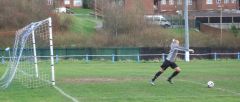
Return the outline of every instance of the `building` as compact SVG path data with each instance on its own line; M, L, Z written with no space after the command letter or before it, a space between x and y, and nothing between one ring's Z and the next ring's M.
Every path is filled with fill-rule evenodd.
M240 2L239 4L239 2L240 0L188 0L189 10L190 11L214 11L218 10L222 8L224 10L235 10L239 9ZM153 0L155 1L154 4L157 8L156 8L155 12L160 13L176 13L178 11L182 11L184 6L184 0Z
M82 7L83 5L83 0L60 0L60 6L67 7L67 8L71 8Z
M146 14L153 14L154 12L153 13L154 9L153 0L96 0L97 4L99 5L97 5L98 7L96 8L100 9L107 4L114 5L119 5L123 7L123 8L127 10L132 8L136 7L145 11ZM94 5L93 3L92 5Z
M137 0L138 1L136 2L136 0L123 0L125 2L125 6L126 8L130 8L137 5L135 4L138 3L141 3L144 9L146 14L153 14L154 12L154 4L153 6L154 2L153 0Z

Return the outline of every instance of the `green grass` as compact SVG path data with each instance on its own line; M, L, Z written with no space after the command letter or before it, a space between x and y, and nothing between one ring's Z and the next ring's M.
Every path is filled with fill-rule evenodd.
M132 62L128 63L120 62L113 63L109 62L91 62L87 63L80 61L60 61L56 66L56 84L66 92L76 98L81 102L161 102L231 102L240 102L240 79L239 81L240 73L240 62L236 60L208 61L195 60L189 63L183 62L176 62L181 67L182 71L174 80L175 84L171 85L164 80L173 72L170 68L156 81L156 86L149 85L149 80L159 68L160 63L138 63ZM6 102L69 102L71 101L62 96L53 88L49 87L34 89L27 89L16 84L14 84L9 89L0 91L0 100ZM205 84L210 80L215 81L215 88L207 88ZM4 69L7 65L0 65L0 72L3 73Z
M90 12L94 12L90 9L86 9L80 8L71 8L71 12L72 11L77 14L89 14Z
M72 15L68 17L71 17L72 21L72 25L71 23L69 31L75 33L84 35L88 36L95 32L95 28L97 20L91 15L89 14L93 11L89 9L76 8L74 9L70 9L75 13ZM62 16L64 16L63 14Z
M75 13L75 14L72 19L73 21L73 23L70 28L70 31L75 32L75 33L80 32L81 34L89 36L90 35L95 32L95 28L97 20L92 16L89 14L93 11L89 9L74 8L76 9L72 9Z
M86 17L82 16L84 17L80 16L72 16L72 20L73 22L70 27L70 32L78 33L80 34L87 35L91 35L95 30L96 22L95 22L93 17L87 16L89 17L85 16Z
M170 33L171 32L170 34L172 34L176 37L184 37L185 30L183 29L185 28L174 28L172 29L168 29ZM189 33L192 34L198 34L200 37L202 33L198 32L194 29L190 29Z

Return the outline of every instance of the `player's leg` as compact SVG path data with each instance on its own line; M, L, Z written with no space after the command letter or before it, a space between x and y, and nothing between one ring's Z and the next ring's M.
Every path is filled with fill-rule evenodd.
M167 80L169 83L173 84L172 79L173 78L178 75L181 71L181 68L179 67L174 63L170 66L175 70Z
M154 82L166 69L170 66L169 61L165 60L161 66L160 69L161 70L157 72L151 80L150 84L151 83L153 85L155 85Z
M153 82L166 70L164 68L160 68L160 72L159 70L152 79L152 83Z

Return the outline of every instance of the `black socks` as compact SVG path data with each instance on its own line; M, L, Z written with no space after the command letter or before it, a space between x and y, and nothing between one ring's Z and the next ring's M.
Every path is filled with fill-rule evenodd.
M158 72L157 72L152 80L153 81L154 81L160 76L162 72L160 71Z
M174 77L176 76L181 72L178 71L173 72L172 75L167 79L170 80Z
M170 82L172 78L176 76L181 72L178 71L173 72L172 74L168 79ZM153 82L163 73L160 71L158 72L157 72L152 80Z

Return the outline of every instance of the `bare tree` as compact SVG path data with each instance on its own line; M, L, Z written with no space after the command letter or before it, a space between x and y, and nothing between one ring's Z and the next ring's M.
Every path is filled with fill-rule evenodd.
M127 7L122 3L117 2L114 0L109 0L107 3L106 0L103 6L102 5L104 24L104 28L109 31L114 35L117 36L120 34L128 34L134 31L135 30L140 30L142 29L144 25L144 21L143 17L144 13L144 10L142 2L138 0L132 2L135 2L130 6L132 7Z
M18 28L23 26L31 22L40 20L50 16L51 9L47 2L47 0L1 0L0 3L0 13L1 11L0 20L0 29L3 28Z

